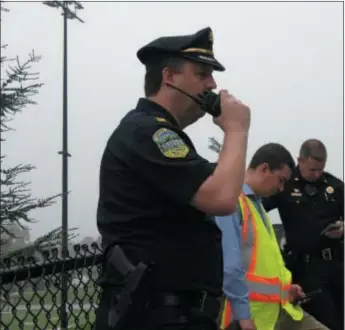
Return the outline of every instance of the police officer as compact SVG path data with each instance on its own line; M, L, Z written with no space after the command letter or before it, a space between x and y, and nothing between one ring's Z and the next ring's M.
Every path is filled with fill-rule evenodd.
M140 98L135 109L127 113L109 138L102 158L100 172L100 190L97 221L104 251L103 273L99 281L103 289L96 317L96 330L117 329L215 329L219 308L218 298L222 290L222 262L221 233L214 221L214 215L233 213L243 183L250 116L250 109L224 90L220 92L221 104L221 115L213 120L224 132L224 141L218 164L211 164L198 154L192 142L183 130L206 114L195 101L199 94L216 88L212 70L222 71L226 69L214 58L212 29L205 28L192 35L162 37L151 42L138 51L137 56L146 67L145 82L145 98Z
M286 241L285 250L288 266L292 271L295 282L299 282L306 292L321 289L321 293L314 296L304 305L304 309L332 330L343 330L344 297L343 254L344 183L324 170L327 158L326 148L320 140L311 139L304 142L301 147L295 174L290 181L286 183L284 191L264 200L264 205L267 211L278 208L279 212L286 234ZM333 229L327 227L332 224Z

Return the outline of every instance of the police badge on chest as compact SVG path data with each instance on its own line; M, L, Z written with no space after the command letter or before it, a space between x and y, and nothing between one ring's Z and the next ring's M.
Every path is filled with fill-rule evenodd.
M333 202L335 201L334 194L334 188L331 186L327 186L324 193L325 198L327 202Z

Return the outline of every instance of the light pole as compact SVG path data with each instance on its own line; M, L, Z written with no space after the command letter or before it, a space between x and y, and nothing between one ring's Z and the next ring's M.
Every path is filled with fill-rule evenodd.
M63 123L62 146L62 151L57 152L62 156L62 247L61 251L63 260L68 256L68 157L72 156L68 152L68 93L67 48L67 19L76 19L83 23L85 23L76 14L77 10L83 9L83 7L78 1L44 1L43 4L50 7L62 9L63 21ZM61 307L60 312L61 330L68 330L68 318L66 308L68 294L67 279L67 274L62 273L61 280ZM69 9L74 5L74 10Z

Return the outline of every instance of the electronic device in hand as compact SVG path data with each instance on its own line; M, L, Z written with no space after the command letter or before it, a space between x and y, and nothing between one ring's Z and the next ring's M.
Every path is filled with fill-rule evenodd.
M334 223L330 223L332 224L327 225L327 227L321 231L321 235L323 235L330 231L340 229L341 227L341 225Z
M318 289L311 291L305 294L306 295L295 300L297 301L293 302L296 304L300 302L303 302L309 299L310 299L316 295L322 293L322 290L321 289Z
M200 99L201 102L201 106L202 110L210 114L214 117L218 117L221 113L220 100L220 95L215 93L211 91L206 91L203 93L198 95Z
M206 91L202 93L197 95L197 97L192 95L177 87L169 83L166 85L182 93L190 98L200 106L202 110L210 114L214 117L218 117L219 116L221 112L220 99L220 95L215 93L211 91Z

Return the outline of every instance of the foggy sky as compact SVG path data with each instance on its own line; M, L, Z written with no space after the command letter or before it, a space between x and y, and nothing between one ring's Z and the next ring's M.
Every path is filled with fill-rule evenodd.
M214 74L219 88L225 88L252 108L252 121L249 138L248 160L258 147L267 142L283 143L296 157L301 143L307 138L319 138L327 145L329 156L326 170L343 179L343 40L342 3L237 3L84 3L84 10L78 14L86 22L68 21L68 62L69 152L73 155L69 160L69 222L71 227L79 226L81 235L98 236L96 225L96 210L98 198L98 180L100 159L107 139L126 112L135 107L139 97L143 96L144 68L136 57L136 51L147 42L162 35L189 34L207 26L212 27L215 41L214 49L217 59L226 66L226 72ZM36 98L38 105L29 107L15 118L11 125L17 130L6 134L7 142L2 145L2 153L7 153L6 166L22 163L32 163L38 168L25 178L31 181L33 196L44 197L61 192L61 157L57 153L62 147L62 17L58 11L38 3L7 3L3 5L9 9L10 13L2 13L1 43L9 44L6 53L10 58L18 54L23 60L32 49L43 58L32 70L40 72L41 81L45 84ZM213 136L221 141L223 134L212 122L211 116L206 116L187 130L201 155L212 161L218 156L208 149L208 138ZM34 238L61 224L61 201L53 206L33 213L39 223L33 225L31 234ZM272 218L277 221L276 213Z

